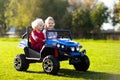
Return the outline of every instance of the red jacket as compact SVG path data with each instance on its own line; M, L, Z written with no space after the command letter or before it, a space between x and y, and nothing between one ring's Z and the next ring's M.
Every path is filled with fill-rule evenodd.
M40 50L44 44L44 41L42 40L45 40L45 37L42 31L40 32L35 31L37 30L33 30L31 33L30 37L31 47L36 50Z

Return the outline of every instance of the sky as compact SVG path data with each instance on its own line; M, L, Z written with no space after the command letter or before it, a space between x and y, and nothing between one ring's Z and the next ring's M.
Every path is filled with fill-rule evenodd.
M117 3L118 3L119 0L97 0L100 2L104 2L105 5L111 9L113 9L114 4Z
M109 9L113 9L114 5L115 4L119 2L119 0L97 0L100 2L104 2L104 3ZM120 27L120 25L117 25L113 27L111 23L103 23L102 27L100 28L105 30L112 29L117 30L118 27Z

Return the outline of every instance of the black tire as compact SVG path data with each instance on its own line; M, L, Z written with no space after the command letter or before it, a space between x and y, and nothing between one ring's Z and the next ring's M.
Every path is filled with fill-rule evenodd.
M14 68L19 71L26 71L28 69L29 65L28 61L26 60L26 56L23 54L18 54L14 59Z
M57 74L58 71L60 66L58 59L57 59L53 56L51 55L47 55L49 56L46 56L43 60L42 66L44 71L45 72L49 74Z
M85 54L84 56L80 58L81 62L74 64L73 63L75 70L80 71L87 71L87 70L89 67L90 63L89 59Z

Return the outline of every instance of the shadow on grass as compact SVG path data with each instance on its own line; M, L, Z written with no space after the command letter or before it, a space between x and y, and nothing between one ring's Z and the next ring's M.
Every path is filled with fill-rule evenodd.
M32 73L41 74L45 74L45 72L37 71L24 71L27 73Z
M58 76L63 77L75 78L73 79L77 78L76 79L80 78L92 80L100 80L98 79L103 80L120 80L120 74L115 74L103 72L98 72L92 71L82 72L70 69L60 69L57 75L53 75L56 76L60 77ZM47 74L45 72L39 71L26 71L26 73L30 73L43 74Z
M69 69L60 69L60 70L57 76L67 77L74 78L81 78L85 79L96 80L100 79L101 80L101 79L104 80L120 80L120 74L114 74L102 72L89 71L85 72L81 72Z

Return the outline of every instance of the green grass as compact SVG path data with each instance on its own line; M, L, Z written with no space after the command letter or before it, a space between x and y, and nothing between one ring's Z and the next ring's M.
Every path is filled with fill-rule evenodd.
M14 57L19 53L23 53L23 50L18 48L19 39L15 38L14 39L10 38L0 38L0 80L94 80L98 79L103 80L119 80L120 78L120 41L104 40L77 40L79 39L75 40L80 43L83 47L83 48L87 50L87 54L90 59L90 66L87 72L81 72L75 71L73 66L71 65L69 65L68 61L65 61L61 62L61 68L58 73L58 75L50 75L43 72L42 65L43 64L39 63L30 64L30 66L27 72L23 72L17 71L15 70L13 65Z

